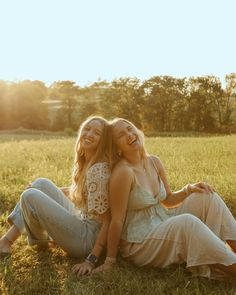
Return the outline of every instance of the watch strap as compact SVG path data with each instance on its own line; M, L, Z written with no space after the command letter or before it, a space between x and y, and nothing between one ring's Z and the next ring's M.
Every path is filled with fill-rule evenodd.
M98 257L91 253L86 257L86 259L85 260L91 264L95 267L95 266L98 261Z

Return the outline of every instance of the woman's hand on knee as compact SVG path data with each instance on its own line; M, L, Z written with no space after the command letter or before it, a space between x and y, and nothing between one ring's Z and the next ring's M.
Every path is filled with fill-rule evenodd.
M205 193L210 194L215 192L214 188L210 185L204 182L197 182L199 183L191 184L189 186L189 188L188 188L191 193Z
M87 261L83 261L85 262L79 264L75 264L72 268L72 272L78 276L81 276L90 274L94 268L94 266Z

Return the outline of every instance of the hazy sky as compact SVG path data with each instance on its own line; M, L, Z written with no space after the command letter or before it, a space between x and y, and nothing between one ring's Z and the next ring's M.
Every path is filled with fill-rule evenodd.
M26 79L43 81L48 84L58 80L73 80L82 86L96 81L100 78L110 81L119 77L136 77L142 80L147 79L155 75L171 75L176 77L208 75L213 74L223 79L226 74L236 72L236 0L70 0L0 0L0 80L17 81Z

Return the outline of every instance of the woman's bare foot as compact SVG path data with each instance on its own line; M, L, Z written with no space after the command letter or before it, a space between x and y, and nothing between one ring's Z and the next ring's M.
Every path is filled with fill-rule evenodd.
M0 257L2 257L9 256L11 253L11 248L13 243L19 238L21 234L16 226L13 224L4 235L0 239Z
M0 257L3 256L7 256L11 254L11 243L4 235L0 240Z
M228 245L230 246L234 253L235 252L236 254L236 241L234 240L227 240Z
M228 266L220 264L216 264L215 266L219 269L233 277L236 278L236 264L228 265Z

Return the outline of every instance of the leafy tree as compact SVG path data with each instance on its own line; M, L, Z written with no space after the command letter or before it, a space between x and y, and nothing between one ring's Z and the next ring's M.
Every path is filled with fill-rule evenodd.
M141 96L140 93L140 80L133 78L121 78L116 80L112 81L108 90L104 93L103 98L100 104L100 108L102 109L103 114L107 117L122 117L130 120L139 127L141 126L140 107Z
M19 116L20 114L19 120L22 124L23 127L35 129L44 129L48 127L49 122L48 117L47 106L43 102L47 95L47 89L43 82L39 81L24 81L19 84L18 90L20 97L20 103L18 106Z
M54 82L50 87L50 96L54 96L58 99L61 100L61 107L62 111L60 111L60 115L61 115L65 124L64 128L66 127L73 128L73 113L75 112L78 101L79 91L79 86L77 86L75 82L71 81L57 81L59 82Z
M80 125L81 122L88 117L94 115L104 115L103 104L103 100L106 92L108 91L109 87L109 83L106 81L99 81L83 88L80 93L80 99L78 107L77 120L77 125Z
M11 128L22 127L32 129L47 129L49 121L48 119L47 106L43 102L47 94L47 89L45 85L40 81L32 81L27 80L17 83L12 83L8 88L8 93L7 97L9 106L8 109L8 121L7 128Z
M7 96L8 86L6 82L2 81L0 81L0 129L2 129L6 128L7 124L8 105L7 104Z
M225 76L226 83L226 87L225 92L223 98L223 102L221 103L223 116L222 115L223 127L223 131L236 131L236 73L231 73L231 74Z
M122 117L129 119L146 132L167 131L204 131L211 132L220 131L225 132L236 131L236 73L226 75L226 88L223 90L220 80L216 76L195 77L179 79L168 76L155 76L143 82L135 78L122 78L116 79L111 82L99 81L85 87L81 88L71 81L57 81L48 88L40 81L24 81L17 83L11 83L0 81L0 129L21 127L36 129L49 129L49 114L52 122L51 126L52 130L76 129L85 118L91 115L100 114L107 118Z
M156 131L170 131L178 127L174 119L178 115L174 116L174 112L178 113L178 108L183 102L183 96L182 92L183 90L184 80L178 79L173 78L169 76L157 76L143 82L143 87L145 95L144 100L143 110L144 114L144 121L148 129ZM177 123L180 125L182 123Z
M221 85L216 77L212 76L206 76L204 77L189 78L190 93L189 98L189 106L187 111L189 115L189 125L192 130L197 131L217 131L217 124L215 102L217 97L222 94L221 89Z
M79 126L84 120L90 116L97 115L103 115L99 113L98 102L88 101L85 100L81 102L79 106L79 109L77 121L77 126Z
M52 124L51 125L51 130L54 131L61 131L65 129L66 127L66 120L65 116L64 111L62 108L58 108L56 111L55 115L54 115Z

